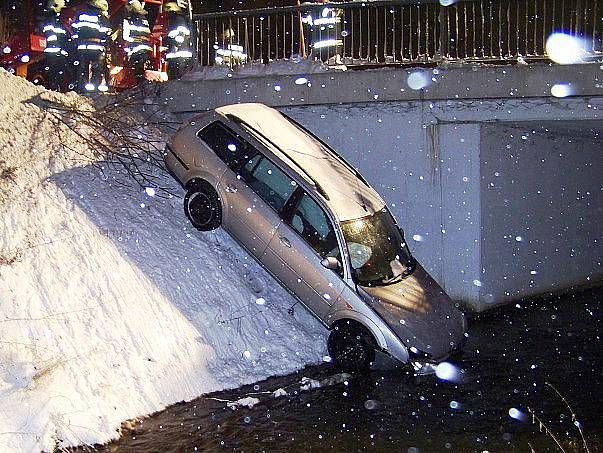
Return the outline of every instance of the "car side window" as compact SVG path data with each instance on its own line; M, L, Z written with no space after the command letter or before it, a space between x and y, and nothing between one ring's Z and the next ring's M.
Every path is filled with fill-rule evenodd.
M296 188L297 184L271 161L261 154L258 154L248 160L241 170L241 175L247 184L266 202L276 210L280 212L293 192Z
M237 170L240 165L258 152L253 146L223 124L219 122L214 122L209 125L198 132L197 136L203 140L214 151L218 157L228 165L233 170Z
M339 247L334 228L329 218L322 208L308 195L304 194L300 199L297 205L294 209L289 224L323 259L330 256L340 258Z

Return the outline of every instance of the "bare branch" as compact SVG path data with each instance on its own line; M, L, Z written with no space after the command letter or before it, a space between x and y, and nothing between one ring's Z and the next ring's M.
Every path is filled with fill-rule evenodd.
M554 385L547 381L544 383L556 392L555 393L559 396L566 406L570 412L572 417L572 422L578 429L581 436L584 448L587 453L591 453L587 443L581 424L578 420L576 415L569 403L566 399Z
M71 156L79 156L83 160L103 172L104 166L124 169L127 181L141 188L153 187L159 197L167 197L176 195L170 187L166 186L166 170L163 158L166 137L176 129L177 122L169 119L169 114L164 107L149 97L144 87L125 93L117 94L101 101L93 109L88 105L66 105L44 100L46 109L54 119L76 135L85 146L86 151L75 149L64 140L58 127L59 139L64 148L70 151Z

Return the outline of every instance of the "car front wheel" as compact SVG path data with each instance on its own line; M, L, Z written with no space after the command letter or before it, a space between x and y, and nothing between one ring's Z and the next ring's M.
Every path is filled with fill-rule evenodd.
M218 195L214 188L208 183L196 183L189 188L184 199L184 210L187 217L194 227L201 231L208 231L216 229L220 226L222 218L222 213L220 200Z
M344 321L335 326L331 332L328 341L328 350L331 357L338 366L345 370L363 372L368 371L375 358L375 343L373 337L364 327L352 322Z

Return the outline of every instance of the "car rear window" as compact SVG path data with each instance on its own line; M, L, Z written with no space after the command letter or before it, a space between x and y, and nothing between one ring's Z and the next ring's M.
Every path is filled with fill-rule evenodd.
M245 162L258 153L257 149L225 125L220 122L214 122L204 128L196 134L201 139L215 152L218 157L228 165L231 169L236 170Z

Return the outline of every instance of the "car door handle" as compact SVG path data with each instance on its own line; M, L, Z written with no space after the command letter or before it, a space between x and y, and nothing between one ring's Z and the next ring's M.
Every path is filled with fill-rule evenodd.
M286 247L291 247L291 243L288 238L287 238L283 236L279 236L279 240L282 245Z
M229 186L226 186L225 189L226 192L229 193L236 193L237 191L237 189L233 187Z

